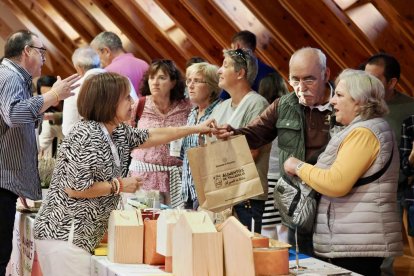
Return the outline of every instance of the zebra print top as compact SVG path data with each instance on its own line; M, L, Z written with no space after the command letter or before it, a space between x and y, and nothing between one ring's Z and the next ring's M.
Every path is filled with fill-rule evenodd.
M74 125L73 129L60 145L57 160L48 194L41 207L35 221L34 230L34 238L42 240L47 239L68 241L72 220L74 223L73 244L92 253L94 249L99 243L107 229L109 216L118 204L119 196L110 195L89 199L81 199L69 198L64 191L65 186L79 191L87 189L95 182L112 180L116 173L116 167L109 143L106 142L105 136L98 122L83 120ZM137 147L148 139L148 130L133 128L122 123L112 132L112 139L118 151L122 168L122 176L126 177L128 170L128 161L132 148Z

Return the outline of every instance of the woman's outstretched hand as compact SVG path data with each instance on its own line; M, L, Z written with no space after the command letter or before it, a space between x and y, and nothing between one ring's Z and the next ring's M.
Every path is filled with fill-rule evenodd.
M224 125L216 127L214 129L212 133L219 139L226 139L233 135L234 135L234 129L231 125L225 124Z

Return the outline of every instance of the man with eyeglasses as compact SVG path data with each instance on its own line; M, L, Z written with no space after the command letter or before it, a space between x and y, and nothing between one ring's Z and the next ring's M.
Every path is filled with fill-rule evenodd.
M216 131L218 138L225 138L234 134L245 134L250 148L255 149L272 142L278 136L279 150L279 160L281 176L286 175L283 168L284 163L288 157L293 156L300 158L308 163L315 164L318 156L324 149L330 139L331 117L332 110L329 101L333 93L333 86L329 83L330 71L326 64L326 56L320 49L307 47L296 51L291 57L289 64L290 83L294 89L294 93L287 94L276 100L259 116L244 128L235 129L229 125ZM313 255L312 233L307 233L298 228L298 241L299 251L309 255ZM288 228L288 242L294 245L296 241L294 228ZM285 226L289 226L286 222L282 221Z
M18 197L27 198L37 200L41 199L41 188L37 165L37 148L35 132L35 126L47 108L72 95L73 84L79 77L75 74L61 81L59 76L57 82L53 85L52 89L44 94L35 96L32 95L32 78L41 76L41 68L45 61L45 49L38 36L26 30L21 30L10 35L5 43L4 56L0 66L0 146L1 150L0 157L0 216L1 220L0 227L0 276L5 275L6 267L9 261L12 249L13 228L16 210L16 202Z

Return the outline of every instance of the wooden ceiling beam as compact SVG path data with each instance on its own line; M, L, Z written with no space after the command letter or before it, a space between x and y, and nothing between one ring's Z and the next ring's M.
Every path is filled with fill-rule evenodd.
M91 0L72 0L76 5L87 13L92 20L104 31L111 31L117 34L122 36L123 32L123 29L116 25L107 15L104 11ZM141 48L139 44L131 43L130 38L125 42L121 36L121 40L123 40L123 45L127 51L133 53L137 57L145 60L149 60L149 57L143 48ZM101 32L98 32L94 34L93 33L94 37Z
M389 53L396 57L399 61L401 66L401 76L398 85L398 89L410 95L414 95L414 81L410 76L414 75L414 69L411 64L414 59L414 45L409 40L404 38L404 34L396 29L396 23L392 20L399 20L395 17L396 14L390 16L390 12L387 12L388 16L379 11L387 23L383 29L376 34L378 35L372 38L368 38L346 13L349 9L344 12L330 0L322 0L325 4L343 23L344 32L332 26L328 26L330 30L336 30L341 36L337 38L347 47L352 50L363 50L366 52L366 56L360 61L360 63L364 62L370 56L381 51ZM366 4L374 4L365 0L354 4L351 9L356 9L362 7ZM358 40L358 45L354 45L350 42ZM384 9L386 3L382 3ZM349 41L349 43L343 43L343 41ZM340 57L344 60L347 58Z
M15 15L22 23L25 27L38 35L42 40L44 44L48 50L46 58L47 58L45 65L48 69L47 71L54 75L59 75L63 77L70 75L74 70L68 57L61 49L66 49L66 46L63 45L62 41L55 37L51 31L49 31L48 27L45 22L36 17L33 12L24 5L19 1L5 0L0 0L5 4L13 11Z
M319 46L330 58L328 62L332 72L331 77L335 78L340 71L345 68L355 68L369 56L373 48L371 44L366 37L344 13L335 5L328 6L325 2L333 2L329 0L323 1L300 1L279 0L282 5L291 15L306 31L316 42ZM331 63L335 63L338 65L336 70L332 70ZM323 16L315 16L315 14L323 14Z
M403 11L396 10L393 1L377 0L373 0L372 3L377 9L384 17L389 24L390 28L392 28L394 34L402 40L405 40L412 45L414 45L414 28L412 24L413 22L408 21L404 16L399 13ZM414 12L413 3L411 3L410 7L407 6L406 8ZM414 14L412 12L411 16Z
M197 49L199 51L199 55L214 64L222 64L222 51L223 47L212 34L210 34L208 30L190 13L182 3L177 1L163 0L156 0L156 2L171 18L180 29L185 33L187 37L190 41Z
M2 17L0 17L0 36L5 40L7 39L9 35L13 32L13 29L9 26L7 22L4 21Z
M79 34L88 44L93 39L95 35L103 31L103 29L90 15L84 8L78 5L76 1L58 0L48 0L49 2L61 15Z
M119 27L122 31L129 39L136 46L141 50L141 55L146 57L144 59L149 62L153 57L158 57L162 56L160 52L154 46L150 44L147 40L125 17L123 11L119 10L113 1L103 0L93 0L93 3L98 7L111 19L113 23Z
M136 38L142 46L155 49L156 53L151 51L150 58L151 60L156 59L169 59L174 60L177 65L181 70L185 70L186 56L186 52L177 50L178 46L171 41L164 32L159 29L156 24L149 19L147 15L136 2L128 0L112 1L112 8L116 9L134 30L138 31L141 37ZM142 40L146 42L143 46Z
M239 31L236 25L228 19L218 6L214 4L214 1L208 0L180 0L180 2L203 27L210 34L215 37L215 38L222 48L230 48L231 38L235 33Z

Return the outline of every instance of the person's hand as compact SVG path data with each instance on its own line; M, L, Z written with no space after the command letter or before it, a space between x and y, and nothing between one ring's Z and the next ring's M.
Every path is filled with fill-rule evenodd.
M57 76L57 80L53 85L51 90L55 91L59 97L59 100L63 100L69 97L74 95L74 93L72 93L72 90L78 87L79 87L80 84L75 84L75 82L79 80L80 76L78 74L74 74L62 80L60 76Z
M211 118L201 123L196 125L196 126L198 130L199 134L211 134L214 130L215 125L216 123L214 119Z
M77 191L73 189L66 187L65 189L65 193L69 196L67 197L74 198L80 198L81 196L82 191L81 193L81 191Z
M234 129L231 125L225 124L224 125L217 127L214 128L213 133L218 139L226 139L233 135L234 135Z
M54 120L54 113L48 112L49 113L44 113L44 115L43 119L46 120Z
M119 180L122 182L123 187L121 192L130 193L134 193L142 186L142 182L141 178L137 177L126 177Z
M289 157L284 163L284 169L287 174L292 176L296 176L296 168L302 161L294 157Z

